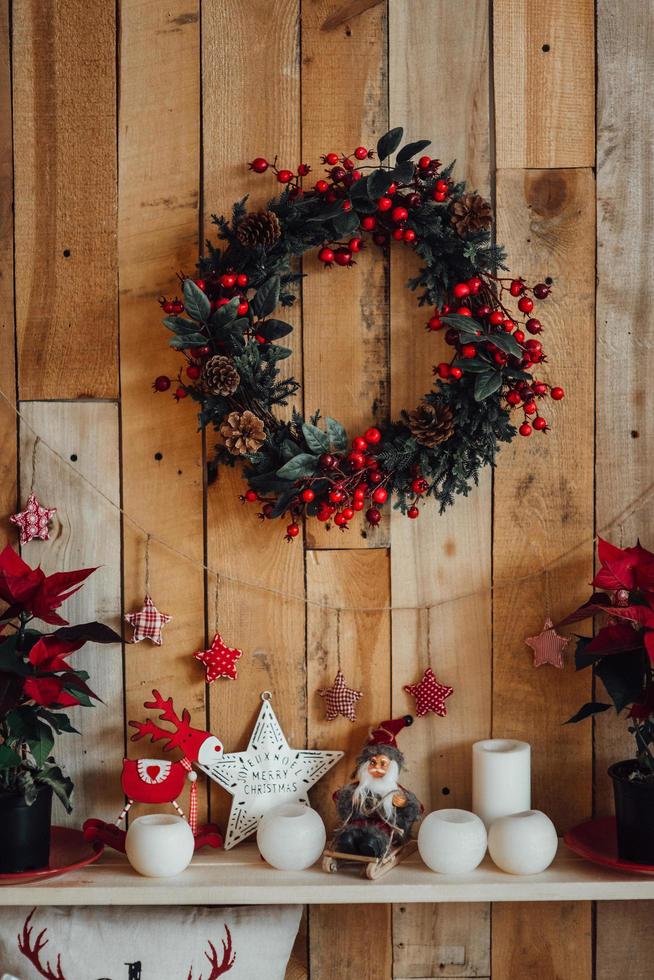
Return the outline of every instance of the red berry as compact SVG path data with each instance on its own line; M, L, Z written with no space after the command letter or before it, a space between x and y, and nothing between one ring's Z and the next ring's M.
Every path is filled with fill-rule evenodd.
M504 319L502 324L504 331L509 333L513 331L516 326L515 322L509 319Z
M373 485L377 485L383 481L384 477L383 473L378 471L374 471L368 474L368 478L369 482Z
M471 291L470 286L466 283L461 282L456 284L453 289L453 294L456 299L461 299L469 296Z
M472 313L470 309L462 306L456 309L456 314L463 316L472 317Z
M246 274L239 274L237 277L237 284L240 288L244 288L248 285L249 279Z
M532 428L530 424L525 422L520 426L519 431L520 435L526 437L530 436L532 432Z
M361 469L365 466L365 460L364 455L360 452L355 451L351 451L347 458L351 468L356 470Z
M382 504L387 500L388 496L388 491L383 487L380 486L372 492L372 498L375 503Z
M387 190L387 195L393 195L397 191L397 187L396 183L391 183Z
M219 299L212 304L215 309L218 309L227 304L231 301L224 297Z
M366 441L369 445L377 445L381 441L382 435L381 431L377 427L372 427L365 431L364 437Z
M335 255L333 250L327 247L323 247L320 251L318 255L318 259L328 265L332 264L335 258Z
M331 153L326 154L324 158L324 162L332 166L338 163L339 159L339 155L333 152L329 152Z
M346 495L342 489L334 488L329 493L329 500L333 503L339 503L344 500Z
M393 205L392 198L385 196L378 198L377 205L377 209L383 212L387 211L391 209Z
M524 332L520 330L516 330L514 334L513 333L514 338L518 343L522 344L525 340L525 336Z
M525 345L528 351L532 351L539 352L542 350L542 346L541 342L535 339L527 340Z
M503 324L505 318L503 312L496 310L491 312L489 318L489 322L491 325L498 326Z
M542 331L542 327L541 323L538 319L534 318L527 319L526 326L527 330L532 334L537 334Z
M302 163L297 167L297 172L299 176L307 176L312 168L306 163Z
M175 304L171 301L163 301L161 304L162 310L167 314L171 314L175 312Z
M447 379L450 374L450 365L446 362L440 362L437 367L437 372L438 376L442 379Z
M187 393L185 389L182 387L178 387L175 393L175 397L178 399L182 399L187 397Z
M496 351L493 355L493 360L497 365L502 366L506 364L508 360L508 355L501 351Z
M490 307L485 305L477 308L477 317L480 318L486 317L491 312Z
M430 331L437 331L441 329L444 325L439 316L435 315L431 317L427 324L427 326Z
M257 173L264 173L268 169L269 165L268 161L265 158L259 157L250 162L248 165L251 170Z
M376 233L373 237L374 243L383 248L387 244L388 240L386 235L382 233Z
M237 311L237 315L241 317L247 313L249 309L249 303L245 300L238 304Z
M363 244L361 238L353 238L349 240L348 245L349 250L353 253L357 253L360 252Z
M392 220L396 223L404 222L408 217L408 210L402 206L398 206L393 209L391 215Z
M538 416L533 420L533 425L534 429L541 431L545 430L547 427L547 422L545 418Z
M403 238L405 242L411 243L416 240L416 232L412 229L406 229L403 233Z
M173 314L180 314L184 311L184 307L182 302L177 299L173 300Z
M236 275L231 273L227 273L222 275L219 280L222 287L226 289L232 289L236 284Z
M430 168L431 162L431 158L427 156L422 156L418 162L418 167L422 170L426 170Z
M346 171L342 167L338 166L333 168L331 172L332 179L336 182L341 182L346 175Z
M352 446L355 451L360 452L364 452L367 450L368 446L367 440L363 437L355 437L352 442Z
M392 233L393 239L397 241L402 241L404 236L403 228L395 228Z
M301 498L303 502L308 503L312 502L315 498L315 492L310 488L305 488L301 494Z
M563 388L557 386L552 388L550 394L553 400L559 400L563 399L565 393L564 392Z
M319 461L320 466L324 470L330 470L334 469L337 465L337 460L331 453L325 453L320 456Z
M476 295L479 291L482 285L482 280L478 277L473 277L466 281L468 286L469 286L471 294Z
M327 181L323 179L319 179L314 186L316 191L320 193L325 193L329 190L329 185Z
M281 169L277 174L277 181L283 184L287 184L292 180L294 176L293 172L287 169Z
M524 404L524 411L528 414L532 415L537 413L537 405L532 399Z
M286 533L289 538L294 538L298 536L300 530L299 526L295 523L290 523L286 529Z
M447 181L443 180L438 180L435 185L435 189L437 192L446 193L448 189L448 185Z
M435 202L440 203L446 200L446 192L442 191L434 190L432 193L432 197Z
M196 286L200 289L204 291L206 288L206 283L204 279L198 278L200 279L197 279L193 280Z
M407 514L407 518L414 519L418 518L420 512L417 506L414 505L408 509Z
M420 477L413 480L412 485L412 490L414 494L420 495L424 494L428 488L428 483L424 478Z
M257 492L249 488L245 493L244 497L246 501L251 502L259 500Z
M368 155L368 150L363 146L358 146L354 151L354 155L357 160L362 160L367 159Z
M528 314L533 310L534 305L533 301L530 297L526 296L522 296L518 302L518 307L521 312Z
M452 379L457 380L461 379L463 372L461 368L456 366L452 366L449 371L449 375Z
M200 366L196 364L189 364L186 369L186 373L189 378L193 380L197 380L202 374L202 370Z
M544 283L537 283L534 287L533 292L537 299L542 300L546 299L550 293L550 288Z
M375 526L379 524L381 520L381 513L376 507L372 507L367 510L366 515L367 520L370 525Z
M373 216L364 216L361 221L361 227L365 230L369 231L373 230L376 226L376 218Z
M157 391L163 392L169 389L171 385L171 379L166 376L162 375L157 377L153 383L152 387Z
M255 340L260 344L264 344L267 342L265 337L261 335L257 334L255 334Z
M524 292L525 286L523 282L519 280L513 280L510 285L510 292L512 296L516 297L520 295Z
M208 346L202 346L194 349L194 355L196 358L200 358L208 356L212 352Z
M320 509L316 515L317 519L322 522L329 521L330 513L328 509Z
M461 349L461 354L464 358L468 359L472 359L476 356L477 350L476 346L472 344L464 344Z
M343 509L342 514L346 521L348 521L352 519L354 515L354 510L351 506Z
M422 202L422 198L420 194L416 192L409 194L406 200L407 205L412 208L416 208L420 206Z
M510 405L517 406L522 401L520 394L514 390L510 390L506 396L506 400Z
M334 259L339 266L345 267L352 264L352 254L350 250L344 247L342 247L337 249L334 255Z
M546 394L547 390L547 385L542 382L535 382L533 388L534 394L538 395L542 395Z
M364 499L357 499L353 501L352 507L354 511L362 511L365 506Z

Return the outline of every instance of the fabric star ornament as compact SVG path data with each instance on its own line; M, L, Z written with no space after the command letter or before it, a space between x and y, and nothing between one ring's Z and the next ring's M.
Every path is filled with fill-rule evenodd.
M206 674L206 681L209 685L218 678L223 677L236 680L238 675L235 662L240 659L243 653L241 649L229 648L224 642L220 633L216 633L209 649L195 653L194 657L205 666Z
M318 695L326 700L326 711L325 718L329 721L333 720L340 714L347 718L352 722L356 721L355 705L363 696L362 692L351 689L346 686L344 675L339 669L331 687L318 690Z
M548 616L545 622L543 629L539 634L526 638L524 642L534 650L533 666L538 667L544 664L549 664L561 670L564 666L563 651L569 642L569 638L557 634L552 621Z
M131 643L137 643L146 638L156 645L162 645L163 641L162 634L162 629L173 617L161 612L157 609L150 595L146 594L143 607L139 612L126 614L125 619L133 627L134 631Z
M20 528L20 544L26 544L33 539L38 538L45 541L49 539L49 523L56 512L56 508L47 508L40 505L34 492L31 492L23 511L10 516L10 521Z
M442 717L448 713L444 701L453 694L453 688L442 684L437 680L431 667L428 667L424 672L422 679L417 683L404 685L404 690L416 699L416 712L418 716L424 716L430 711Z

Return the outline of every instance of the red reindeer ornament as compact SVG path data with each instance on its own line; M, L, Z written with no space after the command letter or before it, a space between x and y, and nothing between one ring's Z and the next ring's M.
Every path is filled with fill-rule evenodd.
M146 758L123 760L121 783L127 801L113 826L98 820L87 820L83 827L87 840L98 840L124 852L125 832L119 829L119 825L135 802L150 804L171 804L183 818L184 814L177 801L187 779L191 782L189 822L196 840L196 849L206 844L222 847L222 837L212 824L197 828L197 775L192 767L193 762L209 766L223 755L223 746L219 739L206 731L190 726L191 714L184 708L180 717L175 711L172 697L165 699L157 690L153 690L153 700L145 703L144 707L159 711L159 721L174 725L172 732L150 719L144 722L130 721L129 725L137 730L131 736L132 742L148 736L154 744L165 739L164 752L180 749L184 757L179 760Z

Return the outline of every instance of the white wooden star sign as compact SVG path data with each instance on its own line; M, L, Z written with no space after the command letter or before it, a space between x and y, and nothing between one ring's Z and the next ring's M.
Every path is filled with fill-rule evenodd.
M211 764L199 764L199 768L232 795L233 799L224 844L225 849L229 849L255 832L262 817L269 809L282 803L297 802L308 804L308 790L344 755L342 751L296 749L289 746L271 705L271 694L265 691L261 696L263 703L251 735L247 749L241 752L227 753Z

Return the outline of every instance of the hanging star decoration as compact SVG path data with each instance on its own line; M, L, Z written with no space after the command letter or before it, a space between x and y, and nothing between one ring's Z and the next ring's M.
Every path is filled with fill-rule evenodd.
M49 540L49 523L56 512L56 508L47 508L40 505L33 490L29 496L24 510L10 516L10 521L20 528L20 544L26 544L36 537L44 541Z
M126 614L125 619L132 626L134 631L131 643L137 643L146 638L156 645L162 645L163 641L162 634L162 629L173 617L161 612L157 609L150 595L146 594L143 607L139 612Z
M227 647L221 636L217 631L209 648L195 653L194 657L205 666L206 674L206 681L209 685L215 680L222 677L236 680L238 676L235 664L241 657L243 653L240 649Z
M326 710L325 719L332 722L339 714L347 718L354 723L356 719L356 702L364 696L362 692L348 688L345 683L345 677L339 668L331 687L318 690L318 695L326 700Z
M233 798L224 844L225 849L229 849L255 832L262 817L270 809L284 803L301 803L309 806L307 791L343 756L343 751L295 749L290 747L273 710L268 691L262 695L263 703L251 735L247 749L241 752L228 753L210 764L198 763L199 767L213 780L229 792Z
M552 620L548 617L545 621L543 629L539 634L526 638L525 642L534 651L533 666L538 667L544 664L549 664L561 670L564 666L563 651L569 642L569 638L561 636L556 632Z
M431 667L428 667L424 672L422 679L417 683L404 685L404 690L416 699L416 712L418 716L424 716L430 711L442 717L448 713L444 702L453 694L453 688L442 684L437 680Z

